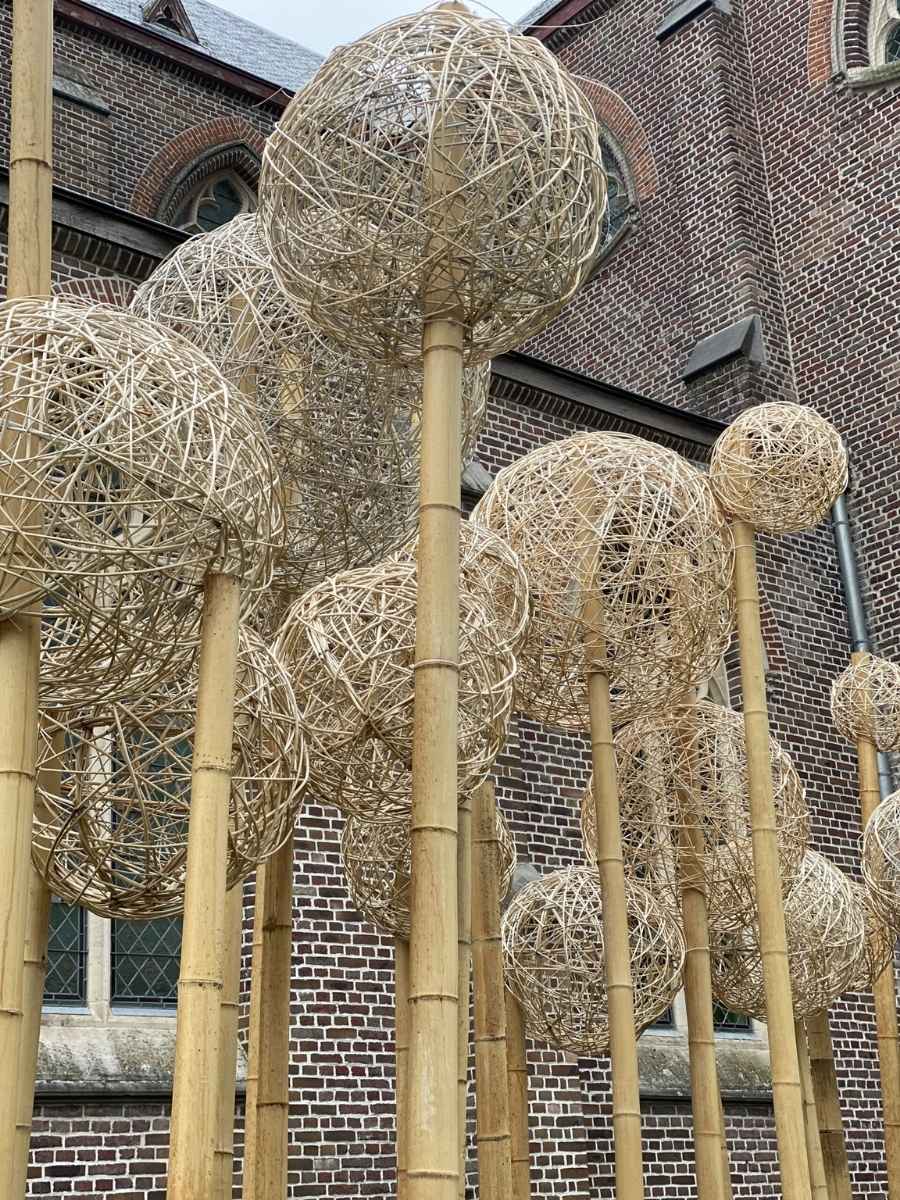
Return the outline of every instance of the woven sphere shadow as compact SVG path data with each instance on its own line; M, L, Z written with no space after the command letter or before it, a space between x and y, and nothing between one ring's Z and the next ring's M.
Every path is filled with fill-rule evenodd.
M831 695L831 715L836 729L849 741L854 742L861 736L871 739L879 751L889 752L900 749L900 664L866 653L850 665L833 681Z
M342 572L311 589L288 610L275 649L290 671L310 752L310 789L321 801L366 820L393 821L410 813L412 790L413 703L415 674L416 565L389 561L378 566ZM495 627L492 611L464 588L460 590L459 629L458 786L462 795L484 780L504 743L512 702L516 660Z
M608 1054L609 1033L601 897L597 872L591 867L570 867L540 877L517 892L502 919L502 941L507 985L523 1007L528 1035L562 1051L589 1056ZM672 912L640 885L628 880L626 891L631 973L634 989L634 1017L637 1034L656 1020L668 1008L680 988L685 949L680 926Z
M482 361L522 343L552 320L580 285L596 253L605 199L597 120L587 99L556 58L537 41L465 12L431 9L395 20L332 52L313 80L294 97L266 144L259 189L260 221L284 289L308 305L313 321L329 334L379 361L419 360L424 317L448 317L464 325L468 361Z
M755 879L753 871L748 771L743 714L706 701L676 707L668 713L640 718L615 733L615 749L625 869L671 907L680 910L682 881L701 884L706 893L710 925L728 929L738 927L752 916L755 906ZM770 762L782 883L787 889L798 872L808 844L809 824L804 788L790 758L774 739L770 739ZM596 863L596 812L591 781L581 800L581 826L586 858Z
M758 404L740 414L720 436L713 449L709 478L724 509L731 515L745 521L762 532L786 534L812 529L823 519L838 496L846 489L848 478L847 454L838 431L810 407L787 403Z
M870 902L875 910L890 927L900 931L900 791L895 791L878 805L865 827L862 845L862 868Z
M519 658L516 705L531 718L546 724L584 730L589 724L587 677L589 664L609 672L614 723L623 724L645 712L662 711L687 698L694 687L711 675L730 641L734 622L732 589L733 547L731 536L704 476L674 452L630 435L586 432L539 448L502 470L473 512L471 520L497 532L519 556L528 577L533 613L529 636Z
M40 614L43 625L42 698L46 706L84 702L128 684L135 692L186 669L195 648L199 617L198 592L208 569L238 574L250 589L266 586L284 528L274 465L263 433L213 364L176 334L117 309L59 298L7 301L0 308L0 551L0 612Z
M341 847L344 878L352 902L364 917L385 933L408 940L410 931L411 848L409 820L386 823L372 823L353 816L347 818L342 832ZM501 901L508 893L516 863L515 844L506 819L498 808L496 812L496 828L499 845Z
M188 240L163 262L136 293L131 309L177 330L211 357L234 385L251 389L281 477L288 530L278 573L278 587L299 593L338 570L379 561L412 534L417 520L422 368L379 366L315 332L301 309L277 286L255 214L246 214L207 234ZM463 372L461 456L467 462L483 422L490 368L485 366Z
M35 865L55 895L103 916L141 919L183 911L197 681L194 675L127 702L108 701L85 709L47 713L42 717L32 854ZM230 889L279 848L289 836L305 792L309 766L289 676L275 655L249 630L242 629L239 646L227 855L227 883Z
M840 994L852 989L859 973L859 957L866 931L863 911L848 877L821 854L808 850L784 904L789 966L795 1018L801 1019L827 1009ZM710 954L713 996L717 1003L729 1009L765 1021L766 1005L758 927L755 921L739 930L710 932Z
M872 901L868 888L851 880L851 886L863 917L865 937L861 945L857 961L857 973L847 990L862 993L872 993L876 981L887 967L893 964L898 934L898 925L891 926L885 919L877 904Z

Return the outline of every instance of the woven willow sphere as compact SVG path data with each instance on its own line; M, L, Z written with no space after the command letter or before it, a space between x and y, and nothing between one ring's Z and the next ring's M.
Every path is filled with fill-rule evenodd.
M699 879L706 887L710 925L726 928L741 926L755 909L748 774L743 715L711 702L679 706L667 713L639 718L616 733L615 750L626 870L670 906L680 910L681 878ZM782 879L785 887L790 886L806 853L809 820L802 783L787 753L770 738L770 758ZM581 823L587 861L595 863L595 806L590 783L582 797Z
M823 855L808 850L785 901L785 924L795 1017L804 1018L826 1009L839 995L852 988L859 973L859 955L866 933L863 911L849 879ZM728 1009L766 1020L766 1006L758 928L755 922L738 931L713 932L710 940L713 999Z
M420 360L424 316L449 317L464 325L468 361L482 361L522 343L554 318L581 283L597 249L605 197L597 121L589 102L556 58L539 42L463 11L434 8L395 20L331 54L310 83L295 95L266 145L259 189L260 218L282 286L309 306L313 321L329 334L379 361Z
M177 913L183 909L197 680L197 674L128 703L108 702L87 709L48 713L42 718L33 842L33 861L55 894L107 917L145 918ZM228 887L233 886L282 845L292 830L307 780L307 759L290 681L278 658L254 635L244 628L239 646L228 842Z
M717 439L711 459L710 480L725 511L762 531L778 535L809 530L821 521L848 484L847 454L837 430L812 409L797 404L773 403L756 406L743 412Z
M851 881L851 886L862 914L866 933L857 958L857 973L849 987L849 991L867 993L872 991L875 983L887 966L893 963L899 927L889 925L877 905L873 904L867 887Z
M212 358L234 385L253 386L259 418L266 430L283 484L288 535L278 574L278 587L299 593L336 571L379 561L413 533L417 519L422 370L375 365L315 332L299 307L277 286L254 214L246 214L211 232L189 240L176 250L137 291L131 309L177 330ZM461 456L467 462L484 419L489 368L466 370L463 382Z
M900 930L900 791L896 791L878 805L867 824L863 836L862 862L863 874L868 890L870 902L878 914L893 928Z
M530 633L519 659L516 706L530 717L547 724L582 729L588 727L587 662L604 664L610 676L614 722L622 724L645 712L662 711L685 699L694 687L712 674L731 638L734 615L732 595L733 542L704 476L674 452L627 434L585 433L539 448L501 471L472 514L472 521L497 531L519 556L528 576L533 612ZM606 655L596 646L588 656L584 642L599 637L606 645ZM596 601L596 612L585 610Z
M365 917L385 933L408 939L410 931L411 842L408 820L386 823L375 823L348 816L343 828L341 846L345 882L353 903ZM500 888L501 900L507 895L516 865L515 843L506 820L499 808L495 811L500 858Z
M866 653L850 665L833 681L831 695L831 711L834 724L838 731L852 743L861 736L870 738L879 750L888 752L900 749L900 664Z
M410 813L415 661L416 565L389 561L378 566L342 572L312 589L289 609L275 647L291 674L310 751L310 787L320 800L366 820L393 821ZM491 611L463 587L460 592L459 637L458 787L463 794L482 782L503 745L512 701L515 659L497 630Z
M528 1035L560 1050L581 1055L606 1055L609 1037L601 894L596 870L586 867L571 867L540 877L517 892L502 919L502 938L507 986L523 1007ZM680 927L672 913L641 886L629 881L626 896L636 1032L640 1033L667 1009L680 988L685 949Z

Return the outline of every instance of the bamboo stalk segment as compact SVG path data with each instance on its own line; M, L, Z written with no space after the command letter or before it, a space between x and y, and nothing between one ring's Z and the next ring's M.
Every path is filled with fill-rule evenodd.
M518 1000L510 991L505 990L505 1004L507 1061L513 1200L531 1200L530 1157L528 1108L528 1075L524 1015Z
M493 784L486 782L475 792L472 837L472 936L476 1089L476 1139L478 1160L479 1194L483 1200L512 1200L513 1193L507 1049L506 1010L500 924L501 885L500 880L500 846Z
M219 1078L217 1136L214 1158L212 1200L231 1200L233 1185L233 1169L238 1022L243 921L243 887L238 885L228 891L226 895L221 947L223 988L220 1009Z
M263 930L266 863L262 862L257 868L255 879L255 893L251 956L251 980L248 1022L248 1060L245 1090L244 1149L242 1180L243 1200L253 1200L256 1195L257 1111L263 974Z
M407 1152L406 1147L407 1133L409 1025L409 947L406 941L398 937L394 941L395 955L395 1045L396 1067L395 1083L397 1200L406 1200L408 1192L407 1183Z
M829 1020L827 1010L822 1011L806 1018L806 1031L812 1084L829 1200L852 1200L849 1167Z
M798 1020L795 1024L795 1035L797 1044L803 1096L807 1152L810 1171L810 1181L813 1200L828 1200L829 1195L817 1116L811 1069L804 1024Z
M238 636L240 584L234 577L213 572L206 578L202 621L197 712L194 742L181 966L178 984L178 1004L168 1183L168 1200L197 1200L210 1191L218 1114L219 1021L222 990L219 931L224 919L229 796L231 788L233 719Z
M472 967L472 801L470 793L461 798L458 811L457 872L458 902L458 1024L457 1069L459 1164L458 1193L460 1200L465 1200L467 1152L467 1108L470 1035L470 998Z
M720 1125L722 1132L722 1143L721 1147L722 1159L722 1173L724 1193L726 1200L732 1200L733 1195L730 1172L730 1164L727 1143L727 1134L724 1108L720 1094L719 1106L720 1112Z
M754 531L747 522L736 518L732 523L735 545L735 582L749 782L754 873L758 904L760 948L763 966L777 1140L784 1200L811 1200L803 1106L794 1022L769 752L769 730Z

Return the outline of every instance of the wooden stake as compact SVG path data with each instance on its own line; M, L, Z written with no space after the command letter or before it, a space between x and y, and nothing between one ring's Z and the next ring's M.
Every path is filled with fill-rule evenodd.
M395 1082L397 1200L406 1200L408 1192L407 1183L407 1153L406 1149L407 1131L409 1024L409 947L406 941L396 937L395 944L395 1043L396 1073Z
M472 936L476 1089L476 1138L478 1161L479 1193L481 1200L512 1200L512 1170L503 965L501 943L500 849L497 831L497 817L493 783L486 782L475 792L472 837Z
M257 1100L258 1095L261 1000L263 969L262 965L263 945L263 896L265 889L266 864L262 863L257 868L255 878L255 894L251 957L251 981L248 1023L248 1061L245 1091L244 1147L242 1181L242 1193L244 1200L254 1200L256 1194Z
M806 1031L812 1083L829 1200L852 1200L849 1168L828 1013L824 1011L806 1019Z
M217 1134L214 1156L212 1200L231 1200L233 1188L233 1166L238 1025L243 917L243 887L239 884L226 894L221 950L223 988L220 1009L219 1076Z
M812 1077L804 1024L798 1020L795 1024L795 1034L800 1068L803 1097L807 1152L810 1172L811 1189L814 1200L828 1200L828 1191L814 1096Z
M745 521L732 521L736 547L735 578L751 814L753 856L761 954L765 988L774 1109L783 1200L812 1200L798 1058L796 1045L770 762L770 739L765 684L754 532Z
M220 1008L223 988L219 950L225 903L228 818L231 783L235 678L237 657L240 583L233 577L216 573L206 576L202 622L187 859L184 923L179 981L168 1187L168 1200L197 1200L210 1194L218 1114Z
M467 1108L470 1035L470 999L472 955L472 803L470 794L461 799L458 811L457 871L458 905L458 997L457 1021L458 1027L457 1066L459 1168L457 1191L459 1200L465 1200L467 1153Z
M505 994L506 1020L506 1035L511 1151L513 1200L531 1200L530 1159L528 1111L528 1076L524 1018L521 1007L515 997L507 990Z

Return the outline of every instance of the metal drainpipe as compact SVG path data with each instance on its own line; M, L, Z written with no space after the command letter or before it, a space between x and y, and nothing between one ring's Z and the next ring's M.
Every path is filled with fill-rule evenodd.
M849 519L845 495L841 495L833 504L831 512L832 526L847 617L851 651L871 651L870 638L858 575L855 549ZM890 763L886 754L878 752L879 787L882 800L894 791L894 783Z

